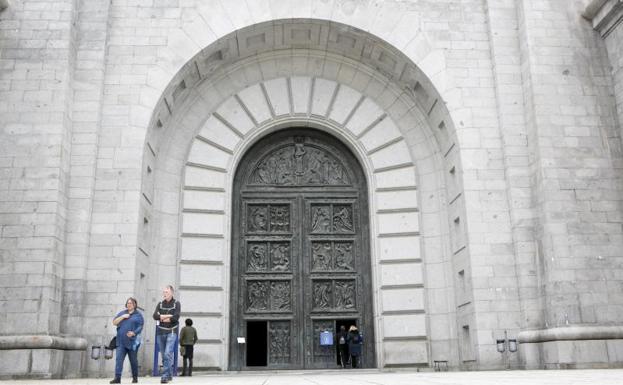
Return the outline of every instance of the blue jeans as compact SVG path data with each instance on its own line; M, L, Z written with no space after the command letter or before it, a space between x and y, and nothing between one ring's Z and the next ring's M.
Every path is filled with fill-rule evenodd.
M158 334L157 336L159 349L162 355L163 365L163 369L160 377L168 379L172 378L173 373L174 353L176 338L176 333L167 333L165 334Z
M123 365L125 358L126 354L128 355L131 367L132 377L138 377L138 369L137 350L132 350L125 347L119 344L116 349L116 357L115 374L115 378L121 378L122 373L123 369Z

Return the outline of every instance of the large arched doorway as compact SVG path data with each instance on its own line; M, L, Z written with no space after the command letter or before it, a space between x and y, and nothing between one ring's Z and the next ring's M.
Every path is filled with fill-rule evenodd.
M234 180L230 321L230 370L264 368L335 368L338 361L335 345L320 345L320 333L328 331L332 335L342 326L356 325L365 335L366 341L361 361L364 367L375 366L372 296L370 272L367 184L361 167L350 151L334 137L317 130L295 128L277 132L262 139L251 148L241 161Z

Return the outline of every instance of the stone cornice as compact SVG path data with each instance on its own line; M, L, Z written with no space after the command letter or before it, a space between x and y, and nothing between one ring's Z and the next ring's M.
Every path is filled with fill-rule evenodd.
M520 343L537 343L553 341L582 340L594 340L623 339L623 326L598 326L578 325L576 326L560 327L548 329L532 330L526 330L522 331L518 334L517 338Z
M583 15L587 19L592 23L593 28L599 32L602 37L607 37L611 32L617 28L623 28L621 25L623 21L623 0L593 0L587 7Z

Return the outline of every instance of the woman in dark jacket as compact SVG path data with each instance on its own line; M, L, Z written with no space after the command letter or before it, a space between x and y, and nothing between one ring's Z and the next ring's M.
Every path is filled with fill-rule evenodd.
M361 357L363 339L356 326L352 325L349 330L347 341L349 346L349 350L351 357L351 364L352 368L357 368L359 359L360 355Z

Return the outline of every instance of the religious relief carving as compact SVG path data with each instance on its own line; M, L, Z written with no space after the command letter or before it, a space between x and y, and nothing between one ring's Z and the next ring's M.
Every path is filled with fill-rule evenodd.
M335 303L337 309L355 309L355 281L335 281Z
M281 242L277 243L271 243L271 270L281 272L290 270L290 247L289 243L285 242Z
M268 206L250 205L248 207L247 226L248 232L264 232L268 231Z
M249 281L247 285L247 311L253 311L268 310L268 298L269 289L267 281Z
M313 205L311 208L312 213L311 220L311 229L312 233L329 233L331 228L330 213L330 206L325 206Z
M312 185L346 185L350 183L344 167L335 157L325 150L305 143L305 137L294 137L294 143L279 148L266 156L257 165L251 174L249 182L252 184L289 186Z
M322 271L331 270L332 266L332 247L330 242L312 242L312 270L320 270Z
M248 244L247 261L247 271L263 271L267 270L268 262L268 257L266 244L253 242Z
M289 322L277 322L271 321L269 328L269 343L270 347L269 352L269 357L270 363L279 364L290 363L290 326Z
M289 205L271 205L270 210L270 228L271 232L287 232L290 230L290 226Z
M352 211L352 207L349 205L335 205L333 208L333 228L334 232L339 233L344 233L351 232L355 229L353 228Z
M353 246L352 242L335 242L334 245L335 262L335 266L336 270L355 270L354 265L353 250Z
M279 311L287 311L291 310L291 294L290 283L287 281L271 281L271 309Z
M332 307L332 285L330 281L314 281L313 284L313 305L314 309L318 310L329 309Z

